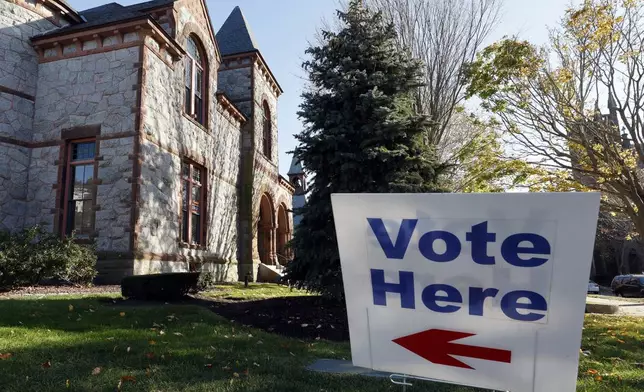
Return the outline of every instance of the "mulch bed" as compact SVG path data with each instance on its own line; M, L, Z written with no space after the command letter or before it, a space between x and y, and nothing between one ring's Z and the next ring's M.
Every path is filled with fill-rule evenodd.
M347 316L344 304L327 300L314 296L276 298L253 301L236 301L200 298L205 304L210 303L209 308L218 315L242 324L290 337L304 339L322 339L336 341L348 341L349 337Z
M100 286L82 287L84 286L73 286L41 286L25 287L10 291L0 292L0 297L16 297L27 296L50 295L67 295L90 294L120 293L121 289L120 285Z

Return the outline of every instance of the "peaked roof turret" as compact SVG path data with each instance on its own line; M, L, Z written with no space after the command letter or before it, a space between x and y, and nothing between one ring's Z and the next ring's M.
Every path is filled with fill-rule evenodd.
M290 168L287 174L290 176L293 175L298 175L305 174L302 166L300 161L294 156L292 160Z
M219 46L222 56L226 56L235 54L259 51L258 47L248 23L244 15L238 5L232 12L216 35Z

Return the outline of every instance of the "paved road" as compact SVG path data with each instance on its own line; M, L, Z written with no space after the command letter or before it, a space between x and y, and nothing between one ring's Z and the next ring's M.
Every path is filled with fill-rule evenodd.
M622 315L631 316L644 317L644 299L640 302L635 302L638 300L622 300L617 297L587 297L587 303L599 304L616 305L620 306L620 311L618 314Z

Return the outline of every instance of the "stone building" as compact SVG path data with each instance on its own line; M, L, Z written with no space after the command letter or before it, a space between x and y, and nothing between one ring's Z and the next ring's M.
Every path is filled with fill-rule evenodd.
M0 229L11 230L37 225L64 236L74 233L78 241L95 242L99 255L100 281L115 282L125 275L201 269L213 271L220 280L234 280L256 275L260 264L275 265L289 260L285 244L291 239L293 183L278 174L277 107L282 91L255 42L241 10L236 8L216 35L204 0L154 0L126 7L114 2L79 13L63 0L0 0Z

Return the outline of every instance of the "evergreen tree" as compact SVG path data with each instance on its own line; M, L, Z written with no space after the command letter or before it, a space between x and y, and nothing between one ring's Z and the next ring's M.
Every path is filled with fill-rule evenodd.
M413 59L406 50L397 46L395 28L386 22L382 15L365 8L358 0L350 1L347 11L337 11L341 26L338 32L323 31L321 43L306 50L310 58L303 66L309 77L310 87L302 96L303 100L298 115L303 119L304 129L296 138L300 143L293 153L313 175L307 206L298 211L303 217L297 228L292 245L296 256L287 268L287 279L299 286L331 296L342 297L343 291L335 229L330 198L332 193L413 193L438 191L436 179L439 169L433 152L422 143L424 133L432 125L427 117L415 114L412 97L422 78L421 63Z

